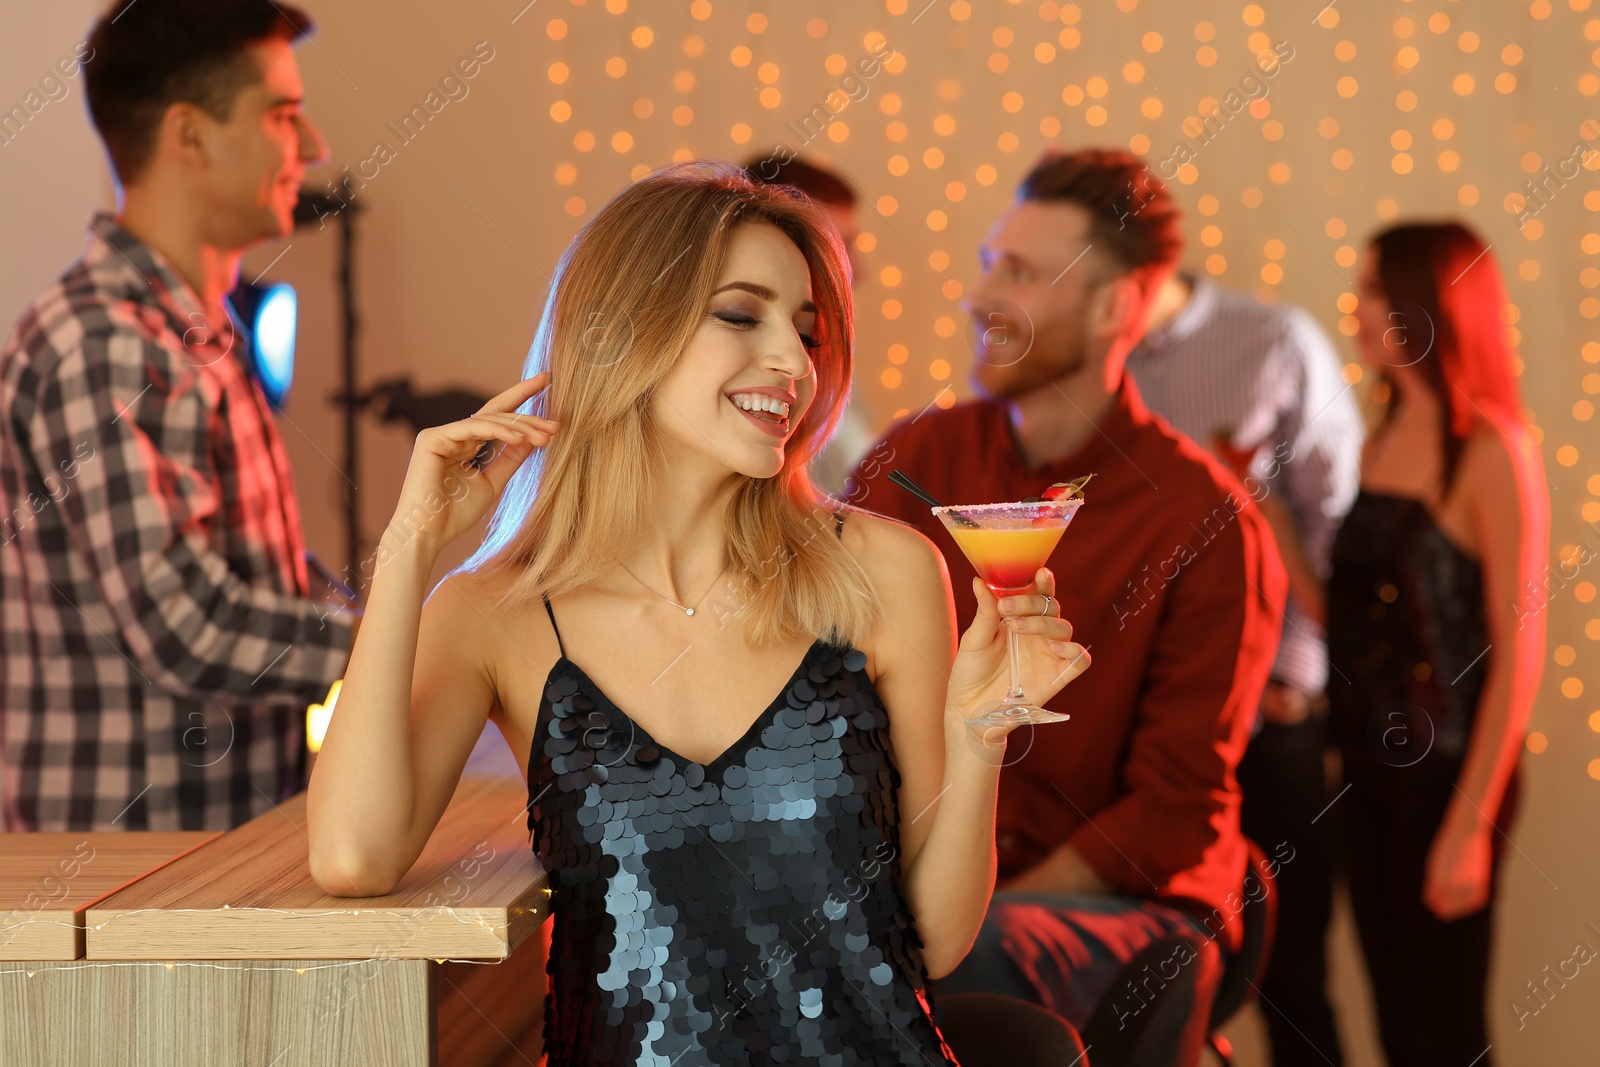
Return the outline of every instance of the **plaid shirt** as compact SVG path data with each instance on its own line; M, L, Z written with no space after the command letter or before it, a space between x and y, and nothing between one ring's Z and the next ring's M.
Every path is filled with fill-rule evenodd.
M160 256L103 213L92 221L87 253L23 314L0 355L0 628L0 818L6 831L228 829L302 790L306 775L305 711L343 671L351 638L351 620L311 601L290 466L265 399L246 369L245 336L232 322L210 324L195 293Z

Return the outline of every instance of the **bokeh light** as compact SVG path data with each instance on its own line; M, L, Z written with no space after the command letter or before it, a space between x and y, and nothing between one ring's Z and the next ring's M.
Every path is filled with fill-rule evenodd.
M1381 383L1359 358L1355 270L1371 234L1394 220L1455 214L1492 243L1516 309L1505 325L1521 354L1514 365L1544 451L1556 544L1600 543L1600 448L1592 444L1600 395L1600 198L1600 150L1569 157L1576 142L1600 144L1591 104L1600 91L1600 23L1587 0L1521 0L1491 24L1487 5L1405 3L1377 8L1340 3L1300 14L1260 2L1199 10L1138 0L1095 3L886 0L818 12L799 5L764 8L695 0L671 18L625 0L572 0L540 15L534 76L544 93L532 123L549 153L531 178L553 192L568 225L582 224L621 183L672 160L709 156L741 159L779 144L844 172L860 191L857 394L876 424L971 397L966 301L977 278L975 249L1045 146L1119 145L1140 153L1171 186L1184 212L1185 266L1230 287L1310 308L1338 347L1343 377L1365 398ZM1546 697L1568 707L1599 692L1594 573L1552 587ZM1565 761L1569 774L1600 759L1600 730L1571 730L1536 711L1526 751ZM1582 49L1582 66L1564 78L1553 67L1570 41ZM868 76L858 66L876 51L883 54Z

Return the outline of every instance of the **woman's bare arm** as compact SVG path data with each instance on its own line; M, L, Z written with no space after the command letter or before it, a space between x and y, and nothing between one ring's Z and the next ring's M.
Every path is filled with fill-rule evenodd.
M930 979L948 975L970 950L987 909L996 874L994 836L997 787L1006 748L997 731L987 738L964 723L979 702L959 678L954 608L945 561L931 541L908 527L873 517L863 539L862 561L879 594L884 614L874 641L877 676L873 681L890 714L892 742L902 779L898 798L902 888L924 944L924 963ZM979 586L979 616L966 636L967 682L978 660L996 670L983 699L1004 694L1005 633L992 597ZM1066 645L1065 663L1056 662L1052 683L1030 679L1029 695L1044 700L1088 665L1077 646ZM1051 629L1065 640L1071 632L1059 619L1031 619L1023 625L1039 634Z
M1483 431L1477 436L1459 476L1470 481L1475 498L1473 509L1485 579L1484 606L1490 648L1488 672L1458 786L1464 796L1456 799L1483 814L1471 814L1472 821L1493 818L1522 747L1522 738L1542 674L1546 626L1542 610L1524 610L1528 590L1543 590L1548 570L1549 503L1537 446L1524 431L1515 451L1494 431Z
M1436 914L1448 919L1468 914L1488 903L1489 851L1494 819L1522 748L1522 740L1541 677L1545 639L1543 604L1527 605L1529 590L1543 591L1547 575L1549 506L1538 448L1523 428L1507 427L1508 439L1495 429L1484 428L1469 441L1457 479L1471 495L1469 506L1483 566L1488 667L1463 765L1430 856L1425 898Z
M419 432L396 511L381 540L368 603L343 684L308 790L309 863L314 880L330 894L357 896L389 893L416 860L450 798L472 746L482 730L495 699L482 642L473 636L485 630L485 608L474 603L467 579L447 581L423 608L427 584L442 548L474 526L490 510L521 463L557 431L555 422L517 414L514 409L546 387L549 376L542 373L499 394L473 417ZM501 443L498 455L480 469L475 460L484 441Z
M309 785L308 806L311 874L320 887L337 896L365 896L389 893L415 862L454 791L465 763L485 724L494 698L478 634L484 628L461 578L446 580L423 605L423 592L434 562L430 554L402 551L375 575L361 632Z
M986 909L995 878L994 821L1000 759L976 760L961 736L966 727L946 713L946 690L956 647L954 607L945 562L931 542L909 528L882 523L868 535L879 542L900 542L883 557L900 560L897 566L871 569L884 612L874 647L878 675L873 681L890 715L892 742L902 779L898 798L902 888L924 944L924 962L931 979L948 974L972 946Z

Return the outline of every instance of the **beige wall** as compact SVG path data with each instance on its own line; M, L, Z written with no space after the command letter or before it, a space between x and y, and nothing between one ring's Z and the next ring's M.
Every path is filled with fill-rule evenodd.
M59 61L72 59L92 20L95 5L79 0L39 7L23 18L7 18L0 46L0 119L17 107L37 109L24 124L0 124L0 193L4 198L0 214L0 317L6 324L82 250L88 214L109 203L111 184L103 165L99 143L86 119L82 72L71 78L60 77Z
M1596 327L1600 210L1592 166L1521 231L1503 203L1540 164L1563 161L1594 115L1600 19L1583 0L1335 3L1313 22L1314 4L1100 0L1064 12L1056 3L831 0L802 4L621 0L471 0L451 5L328 0L315 6L322 33L300 52L312 109L334 148L320 179L369 159L380 140L395 150L361 192L359 289L365 378L409 372L424 388L460 383L491 392L515 380L556 258L577 227L633 175L687 156L744 157L782 143L828 159L851 176L867 200L858 326L859 398L879 428L897 412L969 395L959 295L974 280L974 247L1044 144L1130 143L1159 163L1185 135L1184 119L1252 74L1260 48L1291 48L1257 107L1228 121L1176 185L1189 211L1190 265L1228 283L1309 307L1355 359L1339 320L1359 240L1388 218L1457 214L1492 241L1517 307L1526 401L1544 434L1558 552L1583 540L1600 551L1600 452L1590 399L1600 388ZM1600 745L1587 719L1600 707L1600 610L1594 601L1595 564L1554 576L1546 682L1532 725L1549 747L1526 755L1527 801L1506 869L1491 1012L1498 1063L1536 1065L1586 1062L1600 986L1587 967L1519 1031L1511 1004L1526 983L1600 937L1589 925L1600 881L1593 836L1600 786L1587 770ZM75 85L0 153L0 314L9 320L81 245L82 212L110 197ZM337 373L332 232L304 231L248 261L302 289L301 370L283 428L299 477L310 543L340 566L338 419L326 402ZM0 39L0 102L10 104L79 39L87 6L33 8ZM368 424L359 489L368 535L382 527L396 497L411 439L407 431ZM389 130L481 41L494 55L409 145ZM809 146L789 127L830 99L838 107L858 95ZM874 77L845 82L844 69L882 45L898 56Z

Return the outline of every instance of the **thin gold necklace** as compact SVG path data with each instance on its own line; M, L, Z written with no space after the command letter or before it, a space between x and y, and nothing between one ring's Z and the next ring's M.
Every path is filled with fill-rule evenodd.
M696 601L693 606L687 606L679 603L659 593L637 576L619 560L619 565L644 588L659 598L685 612L686 616L693 616L700 604L716 585L731 564L731 558L724 566L713 581Z

